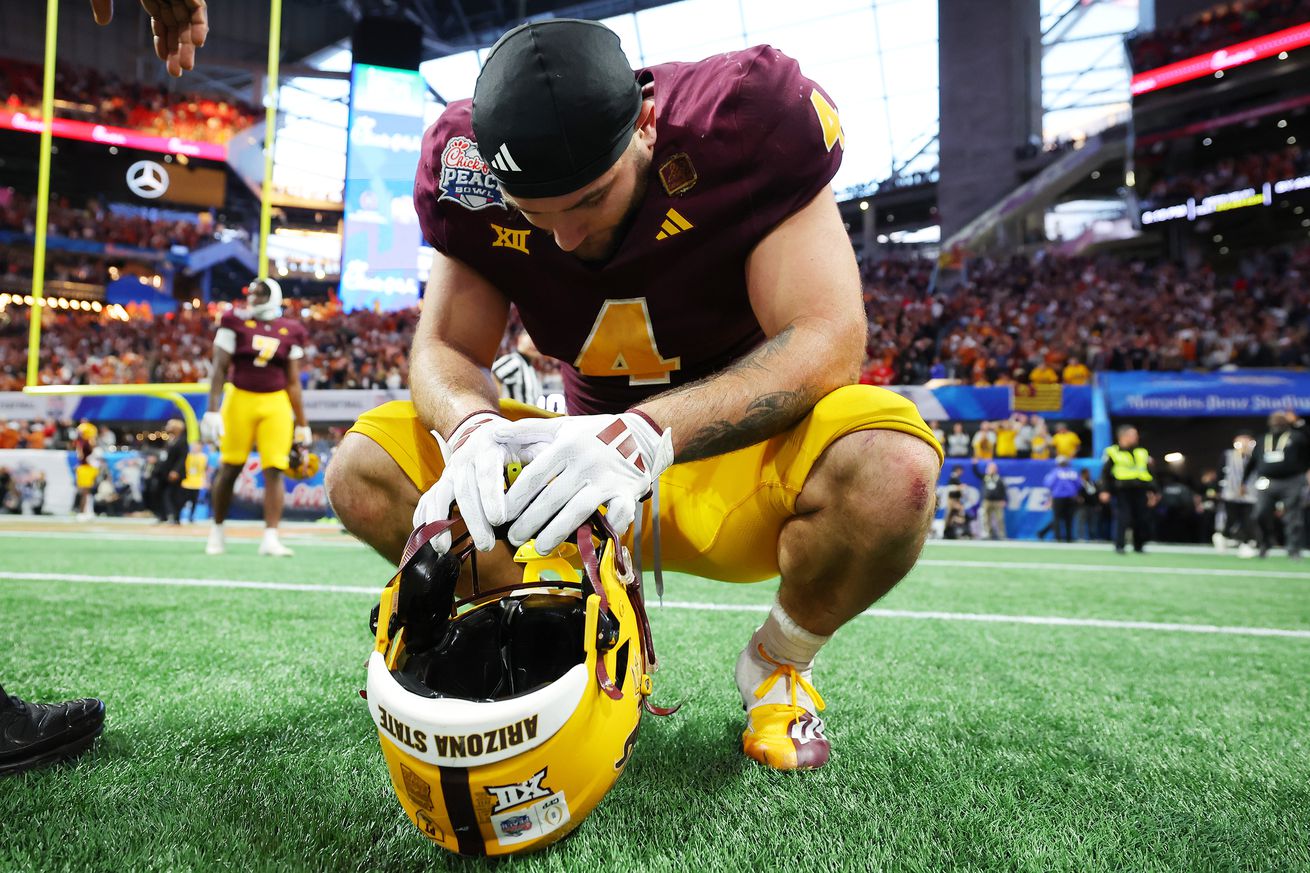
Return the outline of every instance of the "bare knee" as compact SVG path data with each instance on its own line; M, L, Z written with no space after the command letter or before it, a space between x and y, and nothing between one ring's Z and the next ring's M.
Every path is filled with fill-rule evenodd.
M395 461L372 439L357 433L348 433L336 449L325 472L325 484L328 500L336 516L350 532L376 546L378 539L390 540L398 536L402 538L409 533L409 521L419 496L418 490ZM392 530L399 525L399 532Z
M885 544L903 541L921 543L936 506L936 482L941 468L937 453L928 443L912 435L895 431L870 430L856 432L841 438L827 449L807 482L797 506L799 512L812 508L803 504L813 484L811 499L821 501L824 506L834 508L849 521L852 533L859 532L861 541Z

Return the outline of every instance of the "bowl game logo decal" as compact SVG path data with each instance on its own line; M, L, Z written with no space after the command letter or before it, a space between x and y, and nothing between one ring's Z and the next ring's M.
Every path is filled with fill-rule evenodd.
M520 814L501 819L500 826L501 833L505 836L517 836L531 829L532 825L532 819L527 815Z
M448 140L442 152L440 186L442 190L439 200L449 200L471 210L478 210L492 206L505 208L503 199L489 165L481 156L476 144L469 137L457 136Z

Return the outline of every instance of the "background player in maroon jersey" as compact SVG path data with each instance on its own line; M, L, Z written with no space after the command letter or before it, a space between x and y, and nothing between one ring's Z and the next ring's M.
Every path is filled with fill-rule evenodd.
M219 443L221 467L215 475L211 490L213 521L206 550L211 556L225 552L224 525L235 483L253 447L258 447L264 479L264 535L259 550L260 555L289 556L294 553L281 543L278 533L284 502L283 474L288 466L293 440L306 446L312 438L306 422L299 374L307 334L300 322L283 316L281 288L274 279L261 279L249 286L245 304L223 313L214 341L214 364L207 410L202 421L202 438ZM222 387L230 379L232 388L225 398Z
M891 588L916 562L932 515L941 449L912 404L886 389L857 385L867 327L855 259L830 187L845 141L835 106L791 59L767 46L632 72L613 32L593 22L559 20L515 28L491 48L472 100L452 103L425 136L414 201L427 240L437 249L411 360L412 403L388 403L362 417L341 444L327 476L330 500L346 527L394 561L412 525L448 515L456 503L490 569L507 559L491 528L507 522L512 544L532 538L547 551L601 505L616 528L638 522L638 553L654 559L652 520L661 525L664 566L730 582L782 577L777 603L738 658L735 678L749 717L742 744L746 754L776 769L817 768L828 759L821 700L810 681L814 656L835 631ZM538 349L564 363L568 417L542 419L540 411L499 404L487 374L513 302ZM506 493L500 471L515 456L529 462ZM658 513L644 497L658 484ZM430 429L446 436L439 451Z

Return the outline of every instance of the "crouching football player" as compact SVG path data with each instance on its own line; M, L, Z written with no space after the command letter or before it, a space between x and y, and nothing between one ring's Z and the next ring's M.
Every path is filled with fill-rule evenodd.
M775 769L818 768L830 757L811 667L828 638L896 584L916 562L933 514L941 449L913 405L892 391L857 384L867 326L856 262L830 186L845 144L837 109L792 59L767 46L633 72L614 33L594 22L552 21L515 28L492 47L472 99L452 103L425 135L414 200L426 238L437 250L411 356L412 403L387 403L362 417L342 442L327 473L330 500L346 527L395 562L412 527L459 510L484 556L479 569L512 568L492 529L509 522L508 539L548 552L601 505L619 531L639 520L641 560L651 567L658 529L664 568L740 583L782 576L777 603L739 655L734 676L747 713L743 750ZM568 417L498 400L488 374L512 303L540 351L563 362ZM529 462L506 492L502 470L514 458Z

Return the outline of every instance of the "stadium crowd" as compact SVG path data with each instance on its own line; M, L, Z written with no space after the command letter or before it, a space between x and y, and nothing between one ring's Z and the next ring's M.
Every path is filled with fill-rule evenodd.
M1235 366L1304 366L1310 363L1310 246L1292 250L1274 250L1249 257L1235 276L1221 276L1206 268L1186 270L1174 264L1034 256L971 262L955 289L933 294L933 264L925 261L883 261L866 265L866 309L869 315L868 362L861 380L871 384L920 384L945 378L979 386L1036 383L1084 384L1097 370L1173 370Z
M163 251L177 244L191 249L211 239L216 229L200 218L208 219L208 213L197 213L197 221L169 220L154 220L138 215L114 214L96 199L77 204L66 197L53 198L49 211L48 232L65 238ZM35 230L35 199L8 188L0 188L0 229L30 234Z
M934 289L934 262L886 260L864 266L866 308L869 318L865 383L915 385L949 380L971 385L1088 384L1094 371L1310 365L1310 247L1290 251L1278 250L1247 258L1238 274L1223 277L1205 268L1187 271L1172 264L1036 256L971 262L954 289ZM173 315L111 323L87 313L49 315L43 339L41 378L49 383L182 382L208 378L213 312L183 307ZM292 301L290 312L305 312L311 339L301 374L305 388L405 388L408 380L407 354L417 317L415 311L343 313L337 306ZM25 370L26 310L12 308L0 329L0 390L19 390ZM522 350L546 375L556 368L536 355L517 322L512 323L501 351ZM31 269L22 252L0 250L0 277ZM75 261L60 269L74 279L89 266Z
M93 69L60 63L57 69L55 87L58 115L141 131L148 134L224 144L236 132L253 124L262 115L256 107L246 102L212 97L139 82L129 82ZM39 114L41 101L41 66L0 58L0 95L4 109Z
M1310 154L1298 143L1283 148L1262 152L1255 152L1237 157L1226 157L1193 170L1165 174L1148 182L1145 199L1151 205L1166 205L1161 201L1203 197L1249 187L1258 188L1264 184L1293 178L1310 173Z
M1302 24L1310 19L1310 0L1243 0L1216 5L1178 26L1158 28L1153 31L1133 36L1128 42L1133 69L1139 72L1212 51L1265 34Z

